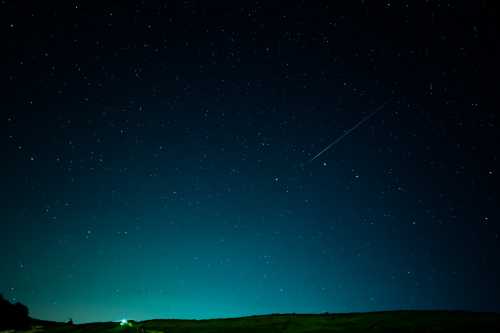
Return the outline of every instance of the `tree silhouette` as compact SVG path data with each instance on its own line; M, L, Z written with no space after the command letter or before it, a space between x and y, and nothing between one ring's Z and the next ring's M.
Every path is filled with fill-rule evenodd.
M18 302L14 304L11 303L7 300L0 293L0 329L28 329L31 327L29 313L28 309L25 305Z

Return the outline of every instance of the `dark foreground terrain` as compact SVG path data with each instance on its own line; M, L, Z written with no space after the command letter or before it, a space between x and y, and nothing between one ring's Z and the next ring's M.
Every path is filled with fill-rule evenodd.
M488 313L455 312L435 311L396 311L394 312L385 312L346 314L298 315L292 314L280 315L255 316L230 319L196 320L152 320L140 322L131 322L123 326L118 323L98 323L74 325L37 321L33 322L33 328L28 332L73 333L90 333L94 332L121 333L153 333L198 332L202 333L215 332L344 332L470 332L478 333L483 332L500 332L500 314Z

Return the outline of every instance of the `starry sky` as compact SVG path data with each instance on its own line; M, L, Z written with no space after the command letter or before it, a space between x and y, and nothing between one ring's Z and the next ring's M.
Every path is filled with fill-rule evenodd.
M499 119L493 103L495 80L491 74L498 56L497 15L489 1L289 1L280 7L275 1L210 2L200 1L142 1L127 5L116 1L93 3L79 1L55 2L0 0L1 172L0 292L10 300L26 303L33 317L78 322L160 318L210 318L286 312L306 313L369 311L399 309L456 309L500 312L500 231L498 207L499 150ZM358 124L356 128L312 161L315 155Z

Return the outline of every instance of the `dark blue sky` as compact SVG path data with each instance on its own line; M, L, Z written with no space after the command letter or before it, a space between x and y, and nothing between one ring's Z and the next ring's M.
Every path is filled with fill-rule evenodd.
M342 2L291 2L286 7L260 2L211 6L194 1L172 2L150 1L130 7L102 4L98 8L79 1L58 6L30 1L25 4L5 0L0 5L2 48L0 71L3 152L1 181L0 292L11 300L25 302L34 317L53 320L104 321L124 318L208 318L282 312L342 312L396 309L456 309L500 312L498 190L492 184L498 181L498 115L491 101L494 80L489 76L497 53L497 21L486 2L473 4L462 1ZM386 101L386 107L309 164L311 158Z

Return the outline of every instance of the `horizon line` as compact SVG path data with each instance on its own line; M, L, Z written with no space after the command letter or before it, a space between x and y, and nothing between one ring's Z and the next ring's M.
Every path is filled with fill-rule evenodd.
M283 312L256 314L252 314L236 316L202 318L198 319L194 318L179 318L171 317L136 320L131 318L124 318L120 320L96 321L88 321L80 322L76 321L74 325L97 324L118 323L124 319L128 321L141 323L151 321L200 321L223 320L242 319L246 318L259 317L282 316L316 316L339 315L373 314L392 312L434 312L465 313L488 314L495 314L500 315L500 310L470 310L460 309L430 308L412 309L407 308L403 309L392 309L368 311L335 312L326 311L324 312ZM37 318L31 318L32 320L46 322L61 324L65 324L68 322L41 319Z

